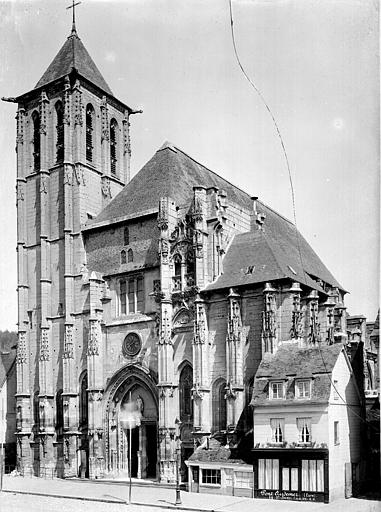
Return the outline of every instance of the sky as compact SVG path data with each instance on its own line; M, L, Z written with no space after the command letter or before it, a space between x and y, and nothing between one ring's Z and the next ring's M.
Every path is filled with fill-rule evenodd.
M293 181L298 229L347 292L346 303L349 314L364 314L370 322L374 320L379 306L379 127L379 16L377 0L232 0L235 37L240 59L247 73L266 100L279 126L288 155ZM228 0L83 0L76 10L78 34L117 98L135 109L143 109L143 114L132 116L132 176L136 173L168 139L195 159L289 218L293 220L292 198L286 163L272 119L257 94L240 71L233 52ZM0 0L0 96L16 96L33 89L71 31L71 11L66 10L70 0ZM0 102L0 207L1 229L0 262L0 329L17 330L16 216L15 199L16 167L15 143L16 129L16 104Z

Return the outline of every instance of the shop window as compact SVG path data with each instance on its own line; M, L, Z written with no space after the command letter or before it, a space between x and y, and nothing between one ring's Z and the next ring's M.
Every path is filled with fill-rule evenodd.
M260 489L279 490L279 459L258 459L258 488Z
M63 111L63 107L62 102L58 101L55 106L56 112L56 162L59 163L64 160L64 126L63 119L64 121Z
M302 491L320 492L324 492L324 460L302 460Z
M139 276L140 277L132 277L128 279L122 279L119 283L119 295L120 313L121 315L137 313L138 312L143 312L144 306L144 284L143 277Z
M339 445L340 444L339 431L339 421L334 421L334 443L335 445Z
M86 160L89 162L93 162L93 140L94 120L95 114L93 106L89 103L86 108Z
M33 159L34 171L40 171L40 117L37 111L34 111L32 115L33 129Z
M126 264L127 260L126 252L127 251L123 250L121 252L121 264Z
M271 442L274 443L279 443L279 444L284 442L284 418L272 418L271 420L270 418L271 434Z
M202 469L202 484L220 485L221 483L221 471L218 469Z
M271 382L270 385L270 399L283 399L285 398L284 387L284 382L282 381L277 381L275 382Z
M298 467L283 467L282 470L282 490L290 491L297 491L299 490L298 479Z
M179 385L180 393L180 421L189 421L193 419L193 411L192 394L191 392L193 384L193 372L191 366L187 363L183 368L180 375L180 381Z
M213 384L212 391L212 399L213 421L213 432L221 431L226 429L227 423L227 419L226 400L225 396L226 392L226 381L223 379L219 379Z
M297 418L296 423L297 421L298 435L299 433L298 439L299 443L310 443L311 441L311 418Z
M235 472L235 487L240 488L253 488L253 473L251 472L242 472L239 471Z
M296 388L295 387L296 394L296 398L301 399L310 399L311 395L311 380L307 379L305 380L297 380L295 384Z

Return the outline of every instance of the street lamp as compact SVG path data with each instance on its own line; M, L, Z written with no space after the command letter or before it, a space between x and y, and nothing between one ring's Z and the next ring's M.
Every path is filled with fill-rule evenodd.
M180 430L181 422L177 417L175 421L176 429L176 496L175 505L180 505L182 504L180 492L180 471L181 453L181 449Z
M138 409L136 403L132 403L131 398L131 391L129 397L129 402L122 408L120 418L120 422L124 430L129 431L129 455L128 459L129 481L129 499L128 503L131 504L131 490L132 486L131 477L131 469L132 433L132 429L133 429L140 425L141 421L140 422L141 413Z

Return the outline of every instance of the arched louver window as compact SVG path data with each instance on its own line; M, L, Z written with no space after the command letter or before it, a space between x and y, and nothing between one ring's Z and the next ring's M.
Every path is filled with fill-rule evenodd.
M63 111L63 107L61 102L57 102L55 107L56 109L56 162L58 163L64 161L64 134Z
M193 417L192 386L193 386L193 374L191 366L187 363L183 368L180 375L180 421L192 421Z
M86 108L86 160L89 162L93 162L93 135L94 125L94 109L92 105L88 104Z
M116 176L117 172L117 133L118 127L117 123L115 119L112 119L110 125L110 164L111 174L115 176Z
M33 128L33 157L34 171L40 171L40 117L37 111L32 114Z
M127 262L129 263L133 262L133 253L132 249L129 249L127 252Z

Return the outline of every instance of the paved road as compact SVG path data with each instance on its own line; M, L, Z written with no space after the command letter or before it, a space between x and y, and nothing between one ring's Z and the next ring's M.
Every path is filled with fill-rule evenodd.
M197 512L308 512L381 512L381 502L377 501L352 499L335 501L330 504L268 500L264 500L217 495L195 494L182 491L182 506L174 507L175 489L150 485L133 485L132 499L133 505L127 505L125 501L128 496L128 488L125 482L67 480L14 477L6 475L4 479L4 489L8 491L0 494L0 512L127 512L146 512L182 510Z

